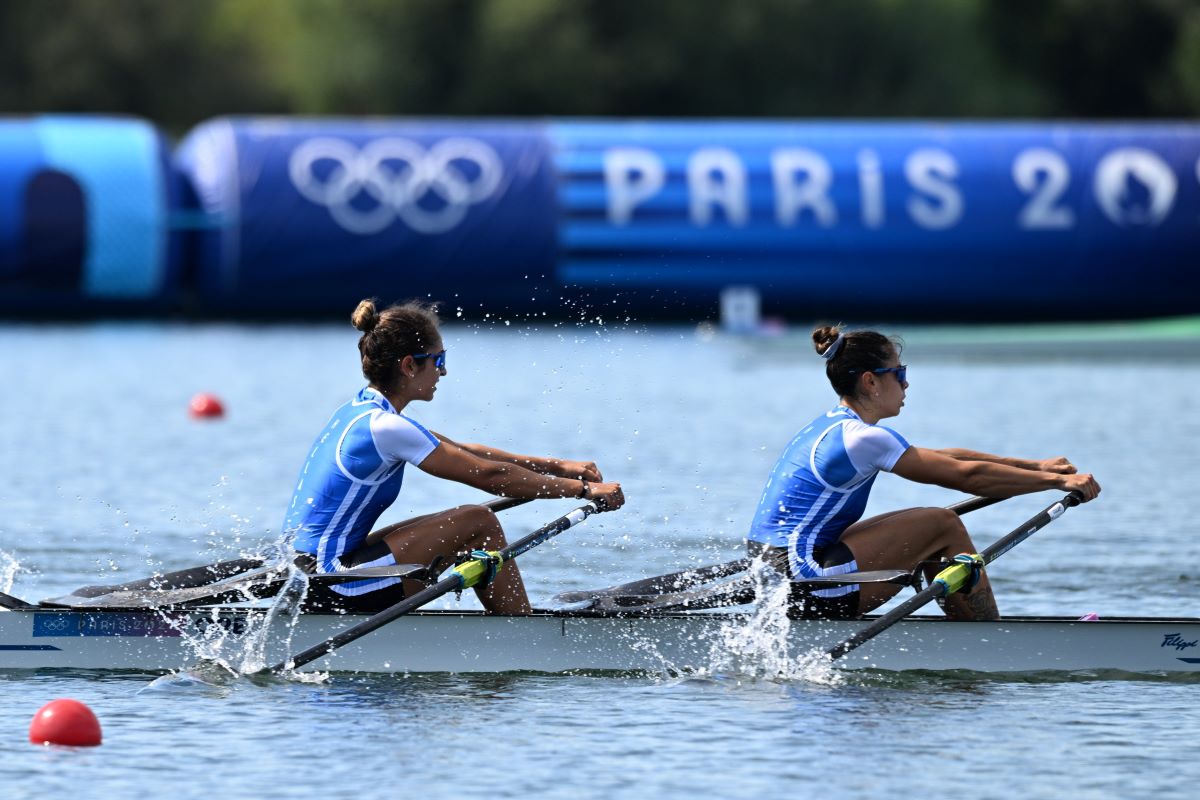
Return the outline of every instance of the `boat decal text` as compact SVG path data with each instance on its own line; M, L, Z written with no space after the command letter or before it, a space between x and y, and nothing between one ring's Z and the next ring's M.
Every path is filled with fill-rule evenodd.
M1173 647L1177 650L1180 651L1190 648L1195 648L1200 640L1186 640L1178 633L1165 634L1161 647Z
M172 622L155 613L137 612L107 612L101 613L64 612L51 614L41 613L35 615L33 626L33 637L98 636L139 637L180 637L180 631Z

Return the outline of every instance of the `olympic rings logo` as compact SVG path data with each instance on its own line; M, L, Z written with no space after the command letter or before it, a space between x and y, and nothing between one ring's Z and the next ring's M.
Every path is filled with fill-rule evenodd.
M313 138L296 147L289 160L289 177L296 190L309 201L328 208L332 219L351 234L368 235L381 232L399 218L413 230L427 235L447 232L462 222L471 206L490 198L500 188L504 166L495 150L484 142L465 138L448 138L427 149L409 138L382 138L368 143L360 150L345 140L330 138ZM321 162L332 162L333 167L321 176L314 169ZM470 172L462 169L468 163L475 167Z

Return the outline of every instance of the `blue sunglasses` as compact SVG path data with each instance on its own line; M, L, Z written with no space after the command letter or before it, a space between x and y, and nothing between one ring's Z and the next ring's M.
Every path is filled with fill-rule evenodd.
M433 358L435 368L439 370L444 370L446 366L446 350L444 349L436 353L411 354L414 360L421 361L426 359Z
M906 375L907 365L902 365L895 367L873 369L868 371L876 374L895 373L898 382L902 384L906 382ZM850 370L851 375L861 372L860 370Z

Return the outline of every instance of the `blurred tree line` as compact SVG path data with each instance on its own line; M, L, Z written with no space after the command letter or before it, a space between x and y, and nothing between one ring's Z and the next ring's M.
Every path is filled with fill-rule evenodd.
M12 114L52 112L115 112L145 116L177 134L208 117L233 113L380 115L897 117L1076 118L1195 117L1200 109L1200 0L3 0L0 4L0 110Z

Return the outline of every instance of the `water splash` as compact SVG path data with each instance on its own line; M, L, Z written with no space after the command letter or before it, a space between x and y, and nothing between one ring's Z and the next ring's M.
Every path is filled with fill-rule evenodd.
M714 673L734 673L769 681L797 681L832 686L843 685L846 677L834 668L830 658L818 649L793 653L790 641L791 622L788 615L791 584L774 569L768 566L759 558L748 569L755 581L756 602L753 612L747 617L738 618L723 624L713 642L709 669Z
M0 550L0 592L7 593L11 592L15 579L16 575L23 570L18 560L8 552Z
M215 606L207 619L201 618L180 631L182 638L197 663L177 674L172 683L189 682L212 683L212 675L221 674L231 678L261 675L272 663L272 654L291 653L294 634L308 590L308 576L290 562L284 562L286 571L283 585L267 607L231 616ZM289 673L286 677L307 682L320 682L328 679L325 673ZM163 619L172 619L172 612L162 611Z

